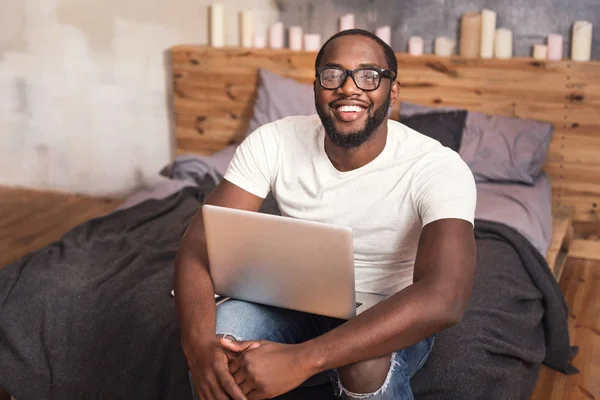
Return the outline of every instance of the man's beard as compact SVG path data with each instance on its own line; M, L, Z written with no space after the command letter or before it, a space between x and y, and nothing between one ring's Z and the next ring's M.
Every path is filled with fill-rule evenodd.
M376 109L373 115L368 115L365 127L361 130L343 133L337 130L333 119L326 109L317 106L317 112L325 129L326 134L329 138L336 146L344 148L356 148L360 146L368 140L385 119L387 115L390 103L390 96L388 95L385 101L380 107Z

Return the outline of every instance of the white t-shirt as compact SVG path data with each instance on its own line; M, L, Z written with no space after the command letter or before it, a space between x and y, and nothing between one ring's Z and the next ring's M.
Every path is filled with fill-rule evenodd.
M391 295L411 284L419 237L422 227L433 221L444 218L459 218L473 223L476 204L476 189L473 174L457 153L434 140L393 120L388 120L388 135L385 148L375 159L363 167L343 173L334 167L324 150L325 131L318 115L289 117L263 126L250 134L239 146L224 176L226 180L257 196L265 198L271 190L284 216L351 227L353 234L356 291Z

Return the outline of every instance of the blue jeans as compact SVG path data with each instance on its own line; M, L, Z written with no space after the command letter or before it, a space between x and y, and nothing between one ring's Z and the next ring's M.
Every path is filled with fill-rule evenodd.
M236 300L228 300L217 307L216 334L228 334L239 340L266 340L274 342L291 344L300 343L321 335L344 323L344 320L300 312ZM383 384L376 392L363 394L353 393L343 387L336 370L313 376L302 385L316 385L331 382L336 396L345 399L363 399L380 400L391 399L398 400L413 399L412 391L410 385L410 378L423 366L431 351L435 336L431 336L408 348L395 352L391 356L390 368Z

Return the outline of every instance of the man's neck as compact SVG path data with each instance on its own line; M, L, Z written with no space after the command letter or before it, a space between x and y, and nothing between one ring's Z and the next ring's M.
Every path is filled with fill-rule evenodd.
M326 135L325 139L325 151L333 166L341 172L345 172L360 168L374 160L384 149L387 141L387 124L384 123L378 130L374 132L370 139L358 147L354 148L344 148L336 146Z

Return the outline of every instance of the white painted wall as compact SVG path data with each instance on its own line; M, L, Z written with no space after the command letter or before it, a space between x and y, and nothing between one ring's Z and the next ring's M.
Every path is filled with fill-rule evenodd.
M122 194L151 184L158 179L158 171L171 160L172 144L167 108L164 52L171 46L183 43L206 44L208 35L207 14L210 0L179 0L175 2L159 0L2 0L0 12L0 184L94 194ZM235 46L238 34L237 11L249 8L255 9L255 25L266 27L276 20L278 14L273 0L221 0L228 12L227 43Z

